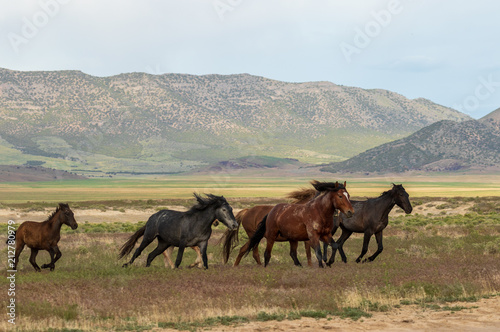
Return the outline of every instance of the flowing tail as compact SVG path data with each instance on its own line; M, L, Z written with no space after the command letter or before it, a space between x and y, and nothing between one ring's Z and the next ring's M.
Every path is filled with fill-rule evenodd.
M259 224L254 234L250 239L250 243L248 248L246 252L245 251L245 256L257 246L260 242L264 236L266 231L266 228L267 214Z
M244 209L237 213L235 218L238 223L237 229L231 231L228 228L219 242L223 242L222 250L222 254L224 262L224 264L227 264L231 251L238 245L239 241L239 236L238 238L239 230L243 216L247 213L248 209Z
M121 248L120 250L119 259L123 258L123 257L128 255L133 249L138 239L144 235L146 227L146 225L145 225L133 234Z
M17 231L14 231L13 236L14 234L14 239L13 239L15 242L16 236ZM8 237L6 241L6 244L9 244L9 241L13 240L8 238L10 237Z

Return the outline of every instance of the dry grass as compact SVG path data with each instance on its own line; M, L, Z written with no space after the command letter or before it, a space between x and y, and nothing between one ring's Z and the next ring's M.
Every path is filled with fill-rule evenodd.
M193 251L186 251L181 270L164 269L162 257L158 257L150 268L144 268L145 257L154 247L148 248L132 267L124 269L116 258L119 247L130 234L122 233L65 233L60 244L63 255L54 272L35 273L28 261L28 253L23 253L17 279L18 329L28 331L52 329L101 330L142 330L157 327L172 327L194 329L200 326L225 323L234 324L242 320L273 319L318 314L327 315L354 311L355 315L375 311L385 311L402 304L421 304L453 302L459 300L474 300L484 296L492 296L500 292L500 250L488 250L488 243L495 243L500 230L496 225L488 225L474 231L467 226L454 226L453 232L448 232L449 226L436 226L440 234L423 227L408 231L407 226L402 223L388 228L384 241L385 251L371 264L357 264L353 262L361 250L361 236L355 236L346 243L347 264L336 262L332 268L298 268L293 265L288 253L288 244L276 244L270 266L266 268L256 266L251 257L246 257L239 268L223 265L215 241L223 231L222 227L217 228L210 246L209 270L191 269L185 267L195 259ZM48 255L43 253L39 255L39 263L48 259ZM299 256L305 261L304 248L300 246ZM1 292L0 298L6 301L6 292ZM7 328L7 322L0 322L0 328ZM4 279L1 287L7 287Z

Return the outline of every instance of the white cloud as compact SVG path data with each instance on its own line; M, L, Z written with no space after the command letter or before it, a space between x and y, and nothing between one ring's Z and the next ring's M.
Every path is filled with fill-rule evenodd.
M214 7L215 0L87 0L83 1L67 0L34 37L14 50L7 36L10 31L22 35L23 24L43 9L40 4L59 0L3 1L0 24L0 67L25 70L77 69L95 75L110 75L133 71L178 72L195 74L218 73L228 74L245 72L282 80L297 81L328 80L339 84L390 89L410 97L423 97L451 106L464 95L480 75L488 75L488 68L498 68L500 48L496 36L500 28L500 2L489 0L474 2L461 0L423 1L399 0L360 0L356 1L330 0L279 0L269 1L259 0L221 1L233 7L221 19ZM353 42L356 28L363 29L370 20L374 20L373 12L380 12L397 2L402 10L370 40L370 44L348 64L339 49L339 42ZM500 102L500 96L493 95L479 112L488 112L487 107Z

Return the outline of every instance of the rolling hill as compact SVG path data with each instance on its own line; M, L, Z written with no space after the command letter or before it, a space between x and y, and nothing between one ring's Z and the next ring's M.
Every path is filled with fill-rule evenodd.
M201 76L178 74L152 75L141 73L122 74L110 77L95 77L78 71L24 72L0 69L0 148L1 164L31 164L72 171L80 174L133 172L140 173L158 173L181 172L235 158L264 156L297 159L302 162L319 163L344 160L370 148L404 137L435 122L443 120L463 121L471 119L466 115L421 98L411 100L393 92L378 89L368 90L325 82L289 83L246 74L232 75L207 75Z
M345 161L330 164L320 169L327 172L378 172L382 173L412 171L410 170L431 171L484 170L500 170L500 122L495 121L499 115L498 110L479 120L471 120L459 123L447 120L442 120L424 128L407 137L375 147Z

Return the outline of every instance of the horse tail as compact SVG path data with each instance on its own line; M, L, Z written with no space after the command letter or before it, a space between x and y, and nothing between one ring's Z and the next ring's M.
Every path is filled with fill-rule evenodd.
M13 233L14 239L13 237L14 242L16 239L16 235L17 231L14 231ZM10 243L8 242L13 240L8 237L6 241L6 244L8 244Z
M259 224L254 234L250 239L250 243L248 248L245 253L245 255L249 255L247 254L254 249L260 242L264 236L266 231L266 226L267 216L269 215L266 215Z
M131 236L130 237L120 249L119 259L123 258L123 257L128 255L133 249L138 239L144 235L146 227L146 225L142 227Z
M224 262L224 264L227 264L231 251L237 246L239 242L239 238L238 236L241 223L244 216L248 211L248 209L244 209L237 213L235 218L238 223L238 227L234 230L227 230L224 234L219 243L223 242L222 250L222 254Z

